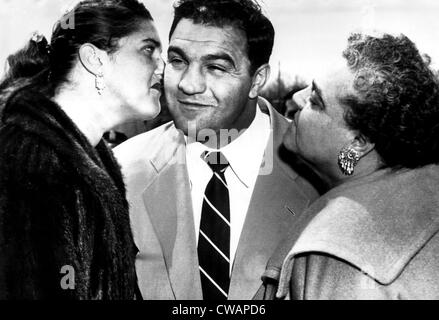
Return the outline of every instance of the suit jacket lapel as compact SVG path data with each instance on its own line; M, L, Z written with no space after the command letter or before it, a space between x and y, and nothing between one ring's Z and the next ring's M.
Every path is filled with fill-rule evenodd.
M267 146L260 172L255 187L247 214L234 262L229 293L229 299L252 299L261 285L261 277L266 267L267 262L278 245L288 233L289 226L297 219L296 213L300 214L308 205L309 200L302 192L294 180L298 176L292 170L284 170L285 164L280 161L277 152L282 140L287 124L282 122L279 116L266 104L269 110L273 130ZM261 105L265 101L260 101Z
M192 205L188 175L186 170L184 140L180 133L178 137L174 136L166 146L165 150L160 150L151 162L157 172L157 176L145 190L143 196L145 204L161 246L172 289L176 299L201 299L202 295L198 267L198 263Z

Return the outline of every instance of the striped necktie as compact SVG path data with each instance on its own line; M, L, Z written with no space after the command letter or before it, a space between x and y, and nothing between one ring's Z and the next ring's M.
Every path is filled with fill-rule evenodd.
M199 266L204 300L226 300L228 296L229 285L230 281L230 214L229 195L228 188L224 174L229 164L224 156L219 152L214 152L208 153L206 152L201 155L213 171L213 175L208 184L205 191L201 217L198 245L198 250Z

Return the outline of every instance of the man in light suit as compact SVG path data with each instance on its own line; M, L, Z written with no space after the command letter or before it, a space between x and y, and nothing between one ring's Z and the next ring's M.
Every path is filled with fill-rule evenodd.
M136 264L140 290L145 299L215 299L207 290L218 290L218 299L252 299L257 294L268 259L300 214L317 196L315 189L278 156L278 149L288 126L288 121L275 111L268 102L257 95L269 76L269 59L272 50L274 31L271 22L262 14L259 6L251 0L183 0L175 9L175 14L170 33L170 41L164 82L167 101L173 121L147 133L135 137L115 149L125 177L133 232L139 251ZM228 228L226 241L227 247L224 251L207 232L203 232L206 207ZM214 179L221 176L218 180L227 187L226 216L208 200L207 190ZM212 171L205 158L206 154L219 151L227 160L227 164L220 174ZM222 259L227 268L225 285L219 282L209 268L215 268L216 262L204 268L203 263ZM200 248L202 243L218 256L208 259Z

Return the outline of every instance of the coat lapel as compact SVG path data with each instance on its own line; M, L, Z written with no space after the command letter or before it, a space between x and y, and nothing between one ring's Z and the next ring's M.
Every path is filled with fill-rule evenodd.
M298 216L308 205L309 201L294 180L297 176L291 169L287 169L278 156L278 149L281 143L287 124L269 106L267 102L259 100L262 108L264 103L269 111L273 130L265 152L264 158L252 197L240 239L234 263L229 293L229 299L252 299L262 283L261 278L270 257L278 245L288 233L290 227L296 220Z
M157 172L157 176L145 190L143 194L144 203L160 243L175 299L182 300L202 299L200 278L199 277L195 230L194 225L192 205L188 175L186 170L184 140L182 136L173 139L171 144L167 144L166 150L161 150L151 162Z

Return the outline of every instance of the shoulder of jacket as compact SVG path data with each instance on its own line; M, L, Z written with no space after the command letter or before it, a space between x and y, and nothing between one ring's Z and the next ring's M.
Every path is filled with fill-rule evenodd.
M171 121L152 130L133 137L113 149L114 154L117 161L122 168L122 171L126 174L127 170L130 170L130 167L135 167L146 160L153 158L155 155L160 154L161 150L171 142L167 140L170 140L174 134L178 132L172 121Z

